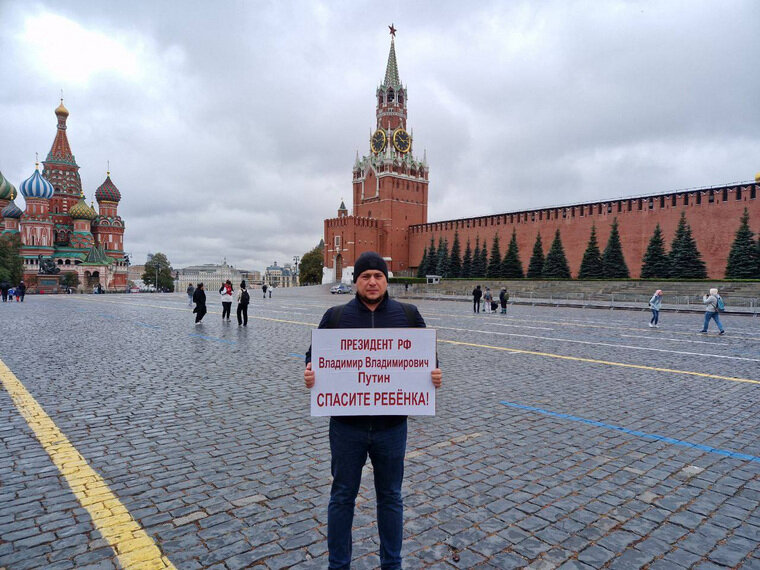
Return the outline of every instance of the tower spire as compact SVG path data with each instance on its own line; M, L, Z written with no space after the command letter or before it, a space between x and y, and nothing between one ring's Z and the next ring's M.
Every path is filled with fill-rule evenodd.
M392 23L389 27L391 36L391 42L389 55L383 85L387 87L390 86L396 87L401 85L399 77L398 69L395 51L395 39L396 29Z

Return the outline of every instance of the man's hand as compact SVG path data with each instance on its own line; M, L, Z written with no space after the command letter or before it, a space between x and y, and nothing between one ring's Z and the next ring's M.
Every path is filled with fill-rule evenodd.
M437 368L431 371L431 379L433 384L436 389L440 388L442 381L442 372L440 368Z
M304 372L304 382L307 389L313 388L315 384L315 373L312 369L311 363L308 363ZM440 384L440 373L439 375L439 386Z

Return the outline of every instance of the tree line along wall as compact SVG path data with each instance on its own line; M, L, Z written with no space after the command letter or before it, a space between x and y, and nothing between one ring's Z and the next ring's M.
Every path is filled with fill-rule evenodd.
M541 234L545 255L548 251L558 228L572 276L576 278L594 224L599 247L603 250L608 240L613 219L617 218L624 257L632 278L640 277L642 260L655 228L659 224L668 250L683 211L706 267L708 278L720 279L724 276L729 252L745 208L749 211L750 227L756 235L760 232L760 183L738 185L685 191L673 193L508 213L415 225L409 228L410 267L417 267L432 236L437 247L440 236L447 241L450 249L457 231L463 253L469 240L474 250L476 238L490 250L494 235L498 234L502 257L515 229L523 271L527 270L537 233Z

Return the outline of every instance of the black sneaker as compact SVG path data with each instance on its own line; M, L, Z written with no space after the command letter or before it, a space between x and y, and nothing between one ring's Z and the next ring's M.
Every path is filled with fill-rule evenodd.
M708 331L706 330L701 330L698 332L705 334L707 334Z
M719 336L721 336L725 334L725 330L723 330L719 332Z

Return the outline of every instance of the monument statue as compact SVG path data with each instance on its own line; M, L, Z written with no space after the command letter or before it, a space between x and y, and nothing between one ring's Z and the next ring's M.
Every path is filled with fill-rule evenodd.
M39 274L48 275L56 275L60 273L60 268L56 266L55 262L52 257L50 258L45 258L40 254L38 255L39 265Z

